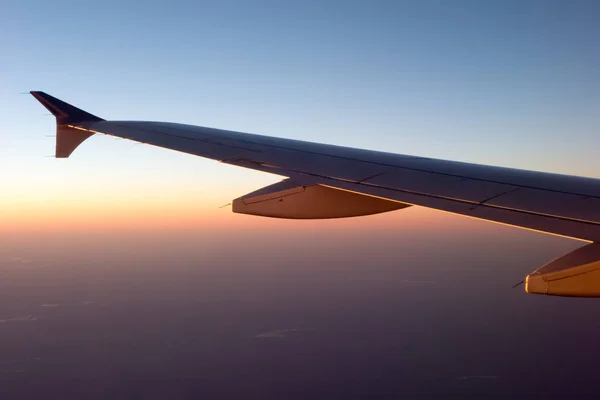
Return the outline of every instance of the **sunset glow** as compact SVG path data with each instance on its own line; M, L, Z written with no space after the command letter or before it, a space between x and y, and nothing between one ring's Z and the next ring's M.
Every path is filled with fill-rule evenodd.
M545 279L559 267L585 267L597 250L581 241L425 208L434 207L597 240L600 191L593 180L460 166L443 160L599 178L600 76L600 2L555 0L329 1L242 0L145 2L135 1L9 0L1 6L0 177L0 399L441 399L598 398L598 301L539 294L597 295L600 291L577 269L555 277L572 279L549 287ZM316 220L276 219L233 213L231 202L242 197L234 206L237 212L294 217L346 216L389 209L389 198L412 206L390 212L359 217ZM291 171L306 177L341 188L303 190L285 183L253 196L244 196L280 182ZM365 153L278 141L274 137L420 157L411 158L372 154L366 165ZM187 150L193 134L205 141L192 151L220 162L158 146ZM171 122L190 126L127 125L124 121ZM269 138L220 134L200 127L263 135ZM156 143L157 147L113 136L109 133ZM356 197L359 189L378 199ZM273 173L232 166L239 163ZM310 212L297 211L308 200Z

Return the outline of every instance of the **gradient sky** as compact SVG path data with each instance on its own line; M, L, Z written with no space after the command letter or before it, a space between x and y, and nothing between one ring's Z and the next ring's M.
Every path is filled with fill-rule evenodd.
M18 93L40 89L104 118L171 121L371 149L504 166L600 177L598 131L600 124L600 55L598 48L600 5L595 1L297 1L183 1L166 2L101 1L4 1L0 31L2 86L0 108L4 111L0 123L0 215L6 228L56 226L58 222L86 226L148 224L157 226L189 223L190 217L218 224L257 224L258 219L230 216L228 210L217 208L234 198L275 181L279 178L220 164L192 156L101 136L91 138L68 160L53 160L54 137L54 118L30 96ZM438 214L429 211L423 214L426 221L436 221Z
M33 97L19 93L39 89L103 118L169 121L400 153L600 178L600 51L600 3L596 1L447 1L138 1L0 0L0 369L4 398L169 398L186 393L192 398L243 398L298 398L376 397L377 392L408 399L424 393L487 398L503 393L549 398L579 390L597 393L598 345L597 301L528 295L512 285L549 260L581 246L580 242L416 207L368 217L320 221L291 221L239 215L219 206L281 178L99 134L85 141L69 159L53 159L55 120ZM284 340L257 338L262 333L291 330Z

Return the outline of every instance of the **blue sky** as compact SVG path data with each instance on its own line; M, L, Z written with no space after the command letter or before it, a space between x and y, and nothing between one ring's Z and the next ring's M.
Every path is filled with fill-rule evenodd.
M0 167L9 172L0 181L13 189L12 201L36 194L34 187L50 193L58 187L78 187L84 195L117 188L125 195L144 187L148 193L162 186L182 195L197 185L216 186L219 199L266 184L274 178L167 151L101 137L89 139L68 161L42 157L53 152L53 120L33 98L18 93L40 89L106 119L139 119L172 121L402 153L498 165L600 177L597 159L600 118L600 53L598 49L600 3L593 1L215 1L132 2L30 1L7 2L3 7L5 21L0 28L0 44L3 48L0 74L3 78Z

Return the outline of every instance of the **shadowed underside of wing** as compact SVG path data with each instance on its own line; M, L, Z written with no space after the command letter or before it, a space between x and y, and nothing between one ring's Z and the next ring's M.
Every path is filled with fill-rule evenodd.
M275 189L268 197L269 201L260 203L238 202L238 210L250 210L250 214L288 218L323 218L365 215L416 205L590 242L600 242L600 180L571 176L486 166L334 146L181 124L138 121L105 121L93 116L95 120L81 121L81 115L92 115L67 104L68 110L60 110L66 103L53 103L51 96L34 92L44 105L57 112L57 154L67 154L59 148L61 133L70 137L68 155L79 143L73 147L73 136L80 135L81 142L93 133L102 133L217 160L224 163L280 175L298 183L299 191L289 186L276 188L286 195L295 194L284 203ZM590 291L587 284L585 293L576 288L569 289L568 278L563 273L561 293L554 293L546 287L543 294L574 295L600 295L600 278L595 283L596 291ZM344 211L331 205L336 202L345 204ZM539 292L534 285L527 285L528 292ZM334 191L343 191L349 195L336 195ZM76 114L77 118L69 119L69 112ZM535 276L544 276L539 269ZM374 201L360 200L366 196ZM310 212L303 208L313 208Z

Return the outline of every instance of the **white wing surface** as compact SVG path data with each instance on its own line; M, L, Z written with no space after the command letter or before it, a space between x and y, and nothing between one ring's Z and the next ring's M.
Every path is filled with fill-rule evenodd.
M600 180L589 178L488 166L350 148L174 123L138 121L106 121L41 92L30 92L57 117L57 157L68 157L80 143L97 132L212 159L229 164L280 175L288 179L241 197L233 202L233 212L280 218L340 218L385 212L412 206L421 206L595 243L600 241ZM568 296L600 296L600 252L594 244L586 246L585 260L580 262L572 252L568 262L562 262L562 258L535 271L526 278L526 290L530 292Z

